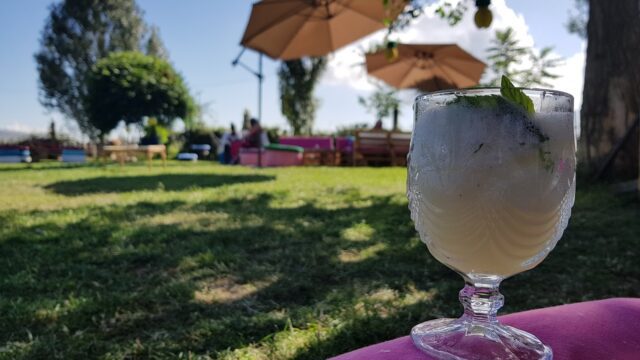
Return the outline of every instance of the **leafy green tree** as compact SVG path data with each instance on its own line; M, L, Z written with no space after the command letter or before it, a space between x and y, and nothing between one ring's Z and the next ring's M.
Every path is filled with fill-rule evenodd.
M151 26L150 28L148 37L146 41L145 48L145 54L153 56L167 60L169 57L168 52L163 43L160 36L159 29L157 26Z
M388 29L389 34L403 29L409 26L413 20L425 13L423 9L428 2L434 2L434 0L381 0L386 8L390 9L395 6L403 6L403 9L395 19L385 19L384 21ZM451 26L457 25L462 19L468 8L466 1L459 1L455 4L450 1L446 1L435 9L435 14L447 22Z
M489 67L492 77L485 84L489 86L500 86L501 78L503 74L516 83L520 83L519 79L523 75L523 71L518 69L529 52L527 47L520 46L519 41L515 36L513 29L509 27L503 31L499 30L495 31L495 38L490 41L492 46L487 49L487 58L489 62Z
M563 60L557 57L552 57L553 47L545 47L537 52L531 49L529 51L529 58L531 62L530 68L525 71L522 71L522 77L520 83L521 86L526 87L538 86L545 87L553 87L547 80L559 78L559 75L552 73L552 69L562 64Z
M562 63L562 58L552 57L553 47L545 47L538 51L529 47L521 46L519 40L515 38L515 33L511 27L504 30L496 30L495 37L491 42L492 46L487 49L487 58L489 63L488 67L490 78L481 85L492 86L500 86L501 77L504 75L511 79L516 85L525 87L536 86L551 86L547 81L559 77L551 71ZM525 62L529 63L526 67L522 67Z
M250 126L251 114L249 109L245 108L243 112L243 115L242 130L249 130L250 128Z
M575 34L579 36L583 39L587 39L587 27L589 8L589 0L574 0L574 9L570 12L568 21L566 25L567 30L571 33Z
M318 104L318 100L313 95L314 90L319 78L326 66L326 59L322 57L299 59L282 62L278 71L281 105L282 114L286 117L295 135L304 133L309 134L311 133Z
M400 100L397 96L397 91L389 87L378 85L375 91L366 98L361 96L358 98L358 102L369 112L375 114L377 121L392 116L394 109L399 109L400 104Z
M58 111L69 119L74 119L82 132L92 138L96 138L100 132L92 122L85 106L88 94L86 79L96 61L115 51L144 50L144 38L152 39L156 48L160 42L158 35L146 35L147 31L141 12L134 0L65 0L51 5L50 12L40 39L40 50L35 54L35 58L39 75L40 101L46 108Z
M196 110L193 100L182 78L167 61L137 52L115 52L98 61L93 67L88 79L87 85L88 94L86 108L94 126L98 129L100 138L109 133L121 120L128 124L141 124L146 117L154 117L160 125L168 126L174 120L178 118L185 120L193 116Z

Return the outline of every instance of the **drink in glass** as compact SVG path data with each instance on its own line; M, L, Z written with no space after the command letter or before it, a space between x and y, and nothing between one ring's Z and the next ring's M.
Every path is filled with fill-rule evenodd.
M415 345L435 357L443 359L552 359L551 350L532 335L498 323L496 315L504 300L497 288L503 279L532 268L541 262L554 247L567 225L575 194L575 141L573 123L573 98L565 93L550 90L528 89L511 89L527 99L506 95L497 88L437 92L419 96L414 105L415 121L408 164L407 190L412 218L421 238L435 258L461 275L467 284L460 293L465 315L458 319L440 319L417 325L411 332ZM528 107L521 103L530 98Z

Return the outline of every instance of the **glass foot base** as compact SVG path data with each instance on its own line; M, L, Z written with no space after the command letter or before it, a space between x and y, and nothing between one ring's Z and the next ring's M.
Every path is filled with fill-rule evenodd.
M476 323L464 318L458 319L441 319L425 322L414 327L411 332L411 336L415 345L424 352L436 359L457 360L491 360L495 359L532 360L552 360L552 351L533 335L509 326L502 325L496 322L490 323L486 322Z

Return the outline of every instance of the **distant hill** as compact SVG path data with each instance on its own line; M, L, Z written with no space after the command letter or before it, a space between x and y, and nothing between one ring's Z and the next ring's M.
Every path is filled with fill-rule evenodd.
M29 137L31 134L24 132L12 130L2 129L0 129L0 143L7 143L20 141L24 139Z

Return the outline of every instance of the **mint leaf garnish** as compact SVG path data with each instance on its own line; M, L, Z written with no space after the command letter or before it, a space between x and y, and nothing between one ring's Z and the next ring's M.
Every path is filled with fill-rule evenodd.
M500 91L502 96L513 103L517 104L529 114L535 113L533 102L521 89L516 88L510 80L504 75L502 75L501 82L501 87Z

